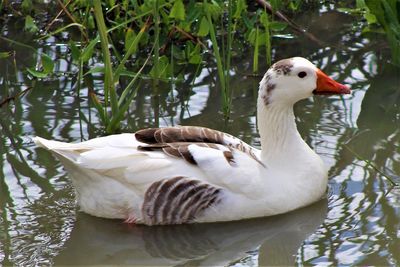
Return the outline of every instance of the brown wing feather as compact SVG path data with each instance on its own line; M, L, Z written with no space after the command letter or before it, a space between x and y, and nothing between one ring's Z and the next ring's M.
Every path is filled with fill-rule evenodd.
M212 143L220 144L224 144L224 133L214 130L207 128L202 127L186 126L180 127L153 128L151 128L140 130L135 133L135 136L138 141L149 144L162 143L189 142Z
M196 145L205 146L220 150L220 148L216 145L222 145L228 148L230 150L223 153L227 161L232 165L235 161L232 152L234 148L247 154L263 166L266 167L256 156L252 147L238 139L222 132L203 127L189 126L182 126L180 127L151 128L140 130L135 133L135 138L140 142L147 144L149 146L139 146L139 149L150 151L157 150L161 150L169 155L183 158L191 164L196 164L195 160L188 150L188 145L195 143Z
M189 150L188 147L194 143L181 142L179 143L167 143L151 144L142 146L138 146L138 150L147 151L162 151L166 154L170 156L181 158L192 164L197 165L195 160ZM218 150L221 149L216 144L210 143L195 143L195 145L202 147L206 147ZM233 155L231 151L224 151L224 155L229 164L235 163L234 160Z

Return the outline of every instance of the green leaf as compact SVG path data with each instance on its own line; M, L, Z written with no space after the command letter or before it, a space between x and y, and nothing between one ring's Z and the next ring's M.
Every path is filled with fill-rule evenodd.
M372 33L381 34L385 34L385 32L383 28L376 28L374 27L373 29L369 27L365 27L363 28L361 33Z
M190 52L189 57L189 63L194 64L200 64L202 60L201 52L201 48L199 44L197 44L194 49Z
M47 73L41 72L34 70L31 68L27 68L27 71L33 76L37 78L45 78L49 75Z
M38 31L38 28L34 22L33 18L29 15L27 15L25 19L25 23L24 30L28 31L29 32L34 33Z
M280 9L282 2L282 1L275 0L271 0L269 1L271 5L273 10L275 11Z
M184 20L185 18L185 10L184 5L182 1L183 0L176 0L172 8L169 16L170 18L174 18L180 20Z
M202 59L202 57L198 54L196 55L194 55L190 57L189 62L190 64L194 64L196 65L201 63Z
M362 14L363 12L363 10L361 9L356 8L356 9L351 8L347 8L343 7L344 8L337 8L336 10L343 13L354 14Z
M103 124L103 125L107 125L109 121L109 118L105 115L106 113L101 103L98 99L96 95L93 91L89 91L90 99L91 97L92 102L97 110L101 120Z
M269 25L270 30L276 31L280 31L284 30L287 26L287 24L282 22L272 21L274 22L270 22Z
M241 13L245 10L247 9L247 5L245 0L237 0L236 3L236 8L235 12L233 16L233 18L238 19L242 18L241 17Z
M154 65L149 74L151 77L155 78L167 78L169 75L169 67L170 67L169 63L169 59L164 55L163 56L159 58L159 62L157 66L155 65ZM156 69L157 67L158 65L158 69ZM157 76L158 73L158 77Z
M364 14L364 18L367 20L368 24L372 24L377 23L377 21L376 16L369 12L368 12Z
M359 9L364 9L368 8L364 0L356 0L356 7Z
M202 18L199 26L199 30L197 34L199 36L207 36L209 32L209 24L206 17L204 15L203 18Z
M33 7L32 2L31 0L25 0L21 3L21 7L24 13L24 14L28 14L31 13Z
M93 16L90 15L87 20L88 29L95 29L95 24Z
M296 2L298 3L292 2L289 3L289 8L293 11L297 11L299 8L301 4L301 3L300 1Z
M11 54L11 52L0 52L0 59L4 58L8 58Z
M266 45L266 33L261 30L259 30L258 37L257 39L256 37L256 42L258 46Z
M222 14L223 10L218 3L212 0L211 3L204 3L203 5L204 9L204 13L206 14L210 14L214 19L217 19L220 14Z
M260 17L260 21L263 26L267 29L269 29L269 25L270 23L269 18L266 12L263 12Z
M63 27L58 28L54 31L49 33L50 34L43 35L39 38L37 39L41 40L46 39L56 34L61 32L65 32L67 28L74 27L80 27L78 28L82 29L86 28L82 25L78 23L71 23Z
M100 73L104 73L104 68L105 70L104 66L96 66L92 68L83 75L84 76L89 75L87 74Z
M99 38L97 37L88 44L83 50L81 57L83 62L87 62L92 56L94 48L99 40Z
M385 18L385 13L381 4L381 1L371 0L365 0L365 2L367 6L371 13L375 15L380 24L385 28L387 27L387 24Z
M54 63L50 56L49 56L46 54L42 53L41 58L43 68L43 72L47 74L49 74L53 72L54 67Z
M247 39L253 46L256 43L257 35L256 29L253 28L250 32L247 38Z
M258 72L258 68L259 64L258 65L259 51L258 41L259 39L259 29L258 26L255 30L255 39L254 43L258 45L254 45L253 60L253 73L257 73Z
M134 41L137 35L136 34L131 28L129 28L126 30L125 39L125 52L128 51L129 48ZM137 47L135 47L134 50L135 51Z
M71 54L72 60L76 62L79 61L80 55L80 51L78 47L76 46L75 42L71 41L69 43L69 47L71 51Z
M137 34L129 44L129 46L128 46L125 54L122 60L121 60L114 73L114 77L113 78L115 82L117 82L119 78L120 73L124 70L125 66L125 64L131 55L135 53L137 49L138 45L144 34L147 28L146 24L142 26L142 27L138 34Z
M112 113L116 113L119 109L117 99L118 97L115 88L113 77L113 70L111 62L111 57L109 49L109 44L107 30L107 26L106 26L103 12L101 2L100 0L93 0L93 5L95 18L98 31L102 50L104 66L105 66L104 79L104 100L105 106L108 106L108 100L110 100L111 105Z

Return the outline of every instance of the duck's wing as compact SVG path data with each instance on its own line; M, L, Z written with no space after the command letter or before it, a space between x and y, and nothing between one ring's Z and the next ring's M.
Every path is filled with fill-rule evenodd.
M201 179L215 185L222 186L236 192L246 192L249 185L256 184L253 180L259 178L259 170L265 167L259 157L259 151L237 138L225 133L201 127L184 126L184 127L155 128L145 129L135 133L136 140L145 144L138 146L139 151L151 153L161 152L170 157L182 159L202 173Z
M158 180L179 175L189 176L214 185L226 187L234 191L243 190L242 184L252 184L253 177L258 177L258 170L264 167L258 156L260 152L239 139L224 133L206 128L185 126L185 127L152 128L139 131L134 134L124 134L102 137L75 144L70 144L47 140L40 138L35 138L35 142L39 145L46 148L56 154L61 159L66 159L71 162L71 168L86 168L110 177L132 185L139 184L151 184Z
M248 154L251 157L258 160L260 155L260 151L252 147L238 138L226 133L219 131L203 127L191 126L181 126L177 127L151 128L140 130L134 134L137 141L148 144L175 143L185 142L190 143L201 143L218 144L234 148Z

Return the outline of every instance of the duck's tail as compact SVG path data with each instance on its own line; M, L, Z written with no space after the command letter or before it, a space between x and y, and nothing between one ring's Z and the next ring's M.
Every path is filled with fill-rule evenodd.
M132 141L133 139L131 134L124 134L121 135L102 137L79 143L66 143L58 141L49 140L39 137L34 137L33 140L38 146L50 151L65 165L71 163L76 166L93 169L100 169L125 167L129 166L139 158L149 158L142 152L138 152Z
M67 150L72 148L72 144L62 142L58 141L49 140L39 137L33 137L32 139L37 146L44 148L50 151L56 150L59 149L65 149Z
M77 149L76 144L61 142L59 141L49 140L39 137L33 137L32 139L36 145L50 151L60 159L67 159L70 161L76 161L77 157L79 157L79 149L77 152Z

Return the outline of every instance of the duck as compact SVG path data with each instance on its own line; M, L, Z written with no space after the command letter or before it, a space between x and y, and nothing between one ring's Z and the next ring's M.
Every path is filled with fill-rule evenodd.
M350 88L332 79L308 60L301 57L295 57L280 60L271 66L260 81L257 102L257 126L262 147L258 149L227 133L199 126L180 126L142 129L134 133L124 133L101 137L78 143L68 143L34 137L33 140L37 146L47 149L58 158L71 178L80 210L94 216L113 219L121 219L130 224L161 225L231 221L283 214L314 203L326 195L328 179L327 169L322 160L304 141L297 130L293 108L296 102L316 95L351 94Z

